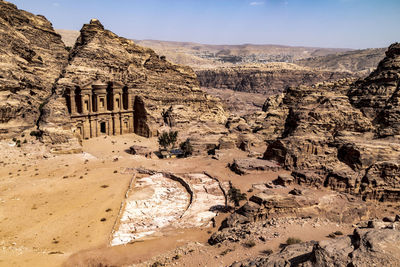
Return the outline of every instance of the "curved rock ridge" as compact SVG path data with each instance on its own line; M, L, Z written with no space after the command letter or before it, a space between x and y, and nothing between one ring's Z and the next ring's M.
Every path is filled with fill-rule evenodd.
M51 95L52 89L56 80L60 75L67 62L68 57L68 53L61 39L60 35L55 32L51 24L44 16L38 15L37 16L25 11L19 9L14 5L2 0L0 2L0 75L0 133L10 135L23 131L24 129L36 127L35 125L39 117L41 108L46 99Z
M360 195L367 199L375 199L383 201L398 201L400 197L400 184L398 178L400 174L400 141L398 137L399 127L399 106L398 97L400 74L400 44L390 45L385 58L379 64L377 69L366 79L357 81L346 79L340 80L334 83L325 83L309 86L289 87L282 97L272 97L265 103L264 108L266 115L262 131L270 142L264 154L264 159L275 160L294 171L293 175L299 183L320 186L326 186L336 190Z

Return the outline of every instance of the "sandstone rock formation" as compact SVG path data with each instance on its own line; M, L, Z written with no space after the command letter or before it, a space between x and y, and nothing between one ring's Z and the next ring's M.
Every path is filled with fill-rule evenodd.
M336 72L310 69L293 64L285 63L270 63L265 65L244 66L236 67L226 67L213 69L197 70L196 73L202 87L225 89L254 93L261 93L270 95L280 93L288 86L309 85L324 81L333 81L344 78L353 76L348 72Z
M398 266L400 259L400 252L399 248L400 240L400 231L396 229L384 229L368 228L366 229L355 229L353 235L317 242L314 241L286 246L280 251L271 255L243 261L235 263L230 266L234 267L263 266L310 266L335 266L339 267L352 266Z
M66 97L71 91L89 89L93 84L120 85L129 90L131 97L129 101L134 105L135 133L145 136L154 136L165 123L166 110L171 121L172 117L175 125L168 125L179 128L198 123L202 124L211 123L219 124L225 121L225 113L218 100L201 91L194 72L189 67L174 65L156 54L153 50L136 45L133 41L120 37L105 29L101 23L95 19L83 26L78 39L69 54L57 33L55 33L50 23L43 16L35 16L27 12L19 10L13 5L1 0L0 4L2 44L1 54L4 59L1 75L1 132L20 132L25 128L39 127L37 133L45 143L51 144L55 151L67 149L73 152L79 149L79 135L76 131L75 125L71 122Z
M43 106L47 99L52 94L52 90L56 81L59 77L68 60L68 53L61 39L60 35L55 32L50 22L44 17L40 15L36 16L30 13L20 10L14 5L2 0L0 2L0 53L1 57L0 80L0 133L6 136L12 136L26 129L32 129L36 128L36 124Z
M44 108L44 115L40 123L40 127L45 130L46 134L52 141L57 140L60 126L68 124L68 112L66 103L63 96L67 90L84 89L95 82L108 83L119 83L131 90L133 99L129 99L135 106L135 132L140 135L147 136L156 135L159 127L164 125L163 113L167 110L174 119L174 124L181 126L194 121L207 122L223 122L225 118L223 109L219 105L218 101L207 95L199 89L194 72L188 67L174 65L161 58L150 49L145 48L135 45L133 41L120 37L105 29L99 21L95 19L82 27L81 34L74 47L70 52L68 65L65 69L62 77L56 84L56 91L49 103Z
M325 83L312 86L289 87L282 98L271 98L265 103L266 117L265 122L262 127L270 144L264 154L265 159L278 161L289 169L294 171L293 175L298 182L318 186L326 186L336 190L362 195L366 199L372 199L396 201L400 199L399 168L400 152L398 107L398 95L400 76L399 60L400 56L400 44L393 44L388 49L385 59L380 62L377 69L366 79L359 81L343 80L333 83Z
M237 242L249 237L249 230L253 237L262 237L262 231L269 231L268 227L270 222L282 219L297 219L314 218L325 219L332 222L348 224L357 223L360 221L369 219L370 214L370 210L366 203L354 197L348 195L337 193L333 193L322 195L316 189L310 190L303 190L301 194L280 194L272 190L268 189L251 196L249 201L228 217L222 223L218 231L211 236L208 242L212 245L226 241L233 242Z

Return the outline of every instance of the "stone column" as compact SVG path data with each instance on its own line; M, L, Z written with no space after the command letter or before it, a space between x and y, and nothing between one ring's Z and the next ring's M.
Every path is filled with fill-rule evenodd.
M87 114L92 112L92 92L90 88L85 89L81 90L81 95L82 109L82 113L86 113Z
M77 113L77 108L75 98L75 93L73 89L70 89L69 93L70 105L71 114L74 115Z
M114 126L114 133L115 135L119 135L122 134L121 129L121 118L120 114L114 114L113 118Z
M122 110L123 101L122 96L122 88L123 88L122 84L116 83L114 83L113 86L113 107L115 108L112 110L117 112Z
M134 116L133 114L129 114L128 129L128 133L134 133Z
M90 134L90 123L88 118L87 117L83 123L83 138L85 139L89 139L91 137Z
M132 97L133 99L133 91L135 90L131 89L129 89L127 90L128 94L128 105L127 110L132 110L134 109L133 105L134 105L133 101Z

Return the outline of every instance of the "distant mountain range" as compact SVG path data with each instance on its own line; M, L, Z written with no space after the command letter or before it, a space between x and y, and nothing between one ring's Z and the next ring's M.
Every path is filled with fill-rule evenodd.
M171 62L190 66L196 70L238 66L259 64L262 65L272 62L279 62L294 63L305 67L309 67L314 69L345 72L350 72L360 76L364 76L368 74L375 68L377 64L385 55L385 48L368 49L360 50L329 48L284 46L282 45L256 45L252 44L234 45L213 45L185 42L181 42L150 40L133 40L139 45L151 48L156 51L159 55L163 55ZM65 44L72 47L79 35L79 31L65 30L56 30L62 37Z

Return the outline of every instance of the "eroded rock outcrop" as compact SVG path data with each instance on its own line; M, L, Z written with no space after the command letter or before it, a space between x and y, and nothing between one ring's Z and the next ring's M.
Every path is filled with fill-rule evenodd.
M317 242L309 242L291 245L285 247L280 251L271 255L243 261L230 265L236 267L259 266L324 266L328 267L333 266L343 267L348 266L399 266L400 256L400 251L399 247L400 241L400 231L393 229L365 228L367 229L355 229L352 235L342 237L334 239Z
M0 133L6 136L13 136L27 129L35 129L42 108L48 97L51 95L54 84L59 77L67 62L68 57L68 53L61 39L60 35L55 32L51 24L44 16L36 15L20 10L14 5L2 0L0 2L0 55L1 59L0 78Z
M394 44L388 49L386 58L379 64L377 70L364 80L359 81L343 80L333 83L326 83L309 86L289 87L282 98L270 99L265 103L266 118L263 131L272 134L266 139L271 141L264 155L264 159L275 160L294 172L294 176L298 182L317 186L326 186L333 189L361 195L366 199L391 200L398 200L400 185L397 180L400 174L397 167L400 159L400 141L398 137L398 110L400 106L397 100L400 78L399 60L400 56L400 44Z
M136 45L133 41L120 37L104 28L100 21L93 19L89 24L85 24L75 45L68 53L58 34L54 32L50 22L41 16L35 16L27 12L19 10L13 5L1 0L0 4L1 52L3 68L0 74L0 97L1 133L19 132L26 128L38 127L37 135L41 137L42 141L53 146L53 151L68 150L72 152L79 150L79 135L70 119L70 112L66 99L72 91L89 89L94 84L109 84L121 86L128 89L131 97L130 102L134 106L135 118L135 133L149 137L157 134L159 129L164 126L180 128L195 124L221 124L226 120L224 111L219 101L200 90L195 74L191 68L172 64L156 54L153 50ZM165 116L168 110L167 123Z
M219 123L225 121L224 112L217 100L207 95L199 89L194 72L188 67L174 65L157 55L153 50L137 46L133 41L120 37L109 31L104 29L103 25L97 20L93 19L90 23L83 26L80 36L70 53L68 66L65 68L63 77L57 82L56 91L49 103L44 108L44 115L40 125L47 135L51 139L59 129L61 125L66 125L68 116L67 106L63 95L66 90L84 89L95 82L101 82L106 84L110 82L119 83L132 90L132 97L131 101L135 106L135 132L144 136L155 136L159 127L165 124L165 110L174 120L174 126L183 126L192 122L215 122Z
M214 69L200 70L196 71L201 86L209 88L229 89L239 91L254 93L274 94L281 93L287 86L310 85L324 81L333 81L344 78L353 76L348 72L339 72L311 69L288 63L270 63L266 65L231 67L226 67Z

